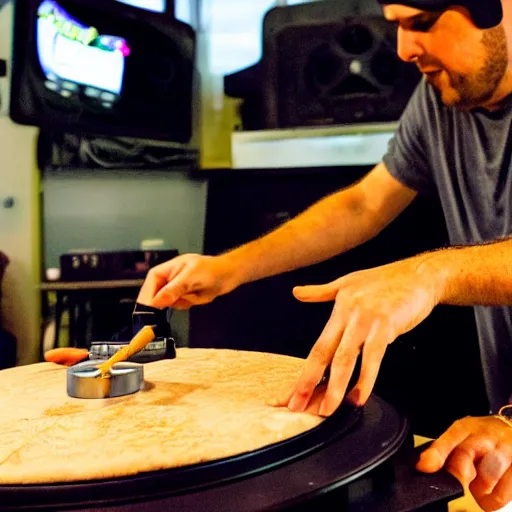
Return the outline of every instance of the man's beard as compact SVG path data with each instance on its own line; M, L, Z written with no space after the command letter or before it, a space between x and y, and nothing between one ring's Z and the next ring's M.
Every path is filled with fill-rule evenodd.
M505 32L502 25L494 28L484 31L482 42L484 53L483 63L477 74L465 75L447 70L438 75L427 76L427 80L438 90L442 100L446 105L456 107L466 111L486 104L493 96L501 82L506 72L508 64L508 53ZM449 83L448 91L444 82L443 78L447 78Z

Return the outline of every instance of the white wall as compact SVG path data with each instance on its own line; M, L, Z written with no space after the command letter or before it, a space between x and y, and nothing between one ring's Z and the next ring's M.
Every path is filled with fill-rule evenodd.
M39 280L39 233L38 174L35 163L35 149L37 129L15 125L7 116L8 93L7 80L0 79L1 86L2 104L0 116L0 249L11 259L2 290L3 295L1 312L4 327L14 333L18 340L18 364L34 363L38 357L39 319L39 295L36 287ZM11 50L13 5L9 4L0 11L0 58L9 59ZM13 196L16 202L13 209L2 208L2 199L7 196Z

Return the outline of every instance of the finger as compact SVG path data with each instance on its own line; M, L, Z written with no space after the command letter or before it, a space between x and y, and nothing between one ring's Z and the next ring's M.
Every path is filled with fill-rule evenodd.
M475 496L483 496L492 493L498 483L503 477L510 467L510 457L503 451L497 448L486 453L476 464L477 476L470 486L471 493Z
M322 385L315 388L311 398L304 412L314 415L319 415L319 408L325 394L326 386ZM291 397L292 392L288 391L282 392L279 397L275 398L271 398L267 400L266 404L273 407L285 407L288 403Z
M197 292L199 293L194 293L185 295L178 300L186 300L192 306L199 305L203 305L208 303L212 301L214 297L210 294L206 295L208 294L201 292Z
M323 384L316 387L310 400L307 407L305 412L315 415L319 415L321 416L320 412L320 408L322 403L324 399L327 388L327 384Z
M427 473L432 473L440 470L444 465L448 457L454 448L464 441L470 434L467 424L469 419L463 419L455 422L449 429L430 445L427 449L423 451L416 466L417 470Z
M167 282L167 277L171 271L175 273L179 272L184 266L184 262L180 263L175 260L170 260L170 261L163 263L152 268L148 273L140 290L137 298L137 302L144 305L152 306L154 298L159 291Z
M270 398L267 402L267 404L275 407L288 406L289 403L295 390L295 386L287 385L282 387L278 395ZM317 384L317 388L319 387Z
M213 298L194 294L188 294L179 298L172 306L173 309L182 310L187 310L194 306L205 304L211 302Z
M376 320L373 324L363 348L361 369L358 381L347 397L347 400L353 405L357 407L361 407L368 401L373 389L388 345L393 342L395 337L390 328L385 326L382 321Z
M186 297L178 299L173 305L172 303L172 308L178 310L188 310L194 306L203 305L212 302L212 297L200 296L191 295L187 295Z
M326 302L335 300L340 287L340 280L337 280L330 283L319 285L300 286L294 287L293 292L294 296L299 300L303 302Z
M271 399L272 405L279 406L288 406L289 403L293 395L295 390L295 386L291 385L287 385L281 388L279 394Z
M166 271L162 277L165 277L167 282L170 282L186 267L187 263L185 259L181 260L177 258L173 261L172 259L173 265L166 269Z
M496 511L501 510L512 502L512 467L508 469L499 481L490 494L484 495L474 494L475 499L481 508L485 511ZM509 510L508 506L506 510Z
M195 304L191 304L188 300L182 299L177 300L172 306L172 309L177 310L188 310Z
M467 486L477 477L477 471L475 466L476 460L475 453L467 443L463 443L463 444L455 448L449 456L444 466L447 472L448 472L458 480L462 485Z
M45 352L44 357L45 361L63 365L67 366L71 366L88 358L89 354L87 349L80 349L72 347L67 348L62 348L52 349Z
M342 308L336 303L330 317L319 338L313 347L305 363L304 369L295 386L294 392L288 404L289 409L295 412L301 412L305 410L310 399L317 385L323 377L325 370L330 363L333 357L344 330L345 322L344 315L337 312Z
M196 290L197 292L198 285L194 283L191 284L188 272L183 271L177 275L174 279L163 286L155 295L150 305L157 308L162 308L172 306L179 300L183 298L187 295L191 295L185 299L189 301Z
M201 305L206 303L210 301L200 295L194 294L188 294L181 297L175 302L171 305L173 309L190 309L192 306Z
M350 318L344 331L340 342L333 358L327 390L325 397L320 407L319 414L323 416L331 416L340 405L344 397L351 376L354 370L366 333L360 322L360 316L358 312L354 312Z
M294 388L288 388L281 390L278 396L269 398L266 404L274 407L283 407L287 406L294 392Z

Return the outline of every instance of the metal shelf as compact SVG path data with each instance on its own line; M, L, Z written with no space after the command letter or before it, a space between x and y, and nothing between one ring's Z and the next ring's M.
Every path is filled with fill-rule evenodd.
M344 125L336 126L254 131L232 132L232 169L268 169L311 167L361 166L374 165L380 162L387 150L388 144L393 135L398 123Z

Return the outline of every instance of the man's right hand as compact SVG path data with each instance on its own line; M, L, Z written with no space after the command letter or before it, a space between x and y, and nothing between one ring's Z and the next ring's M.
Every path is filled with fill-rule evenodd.
M217 297L231 291L238 286L235 277L235 268L225 256L205 256L197 254L184 254L150 269L136 301L141 304L161 309L168 307L172 307L176 309L188 309L192 306L209 303Z

